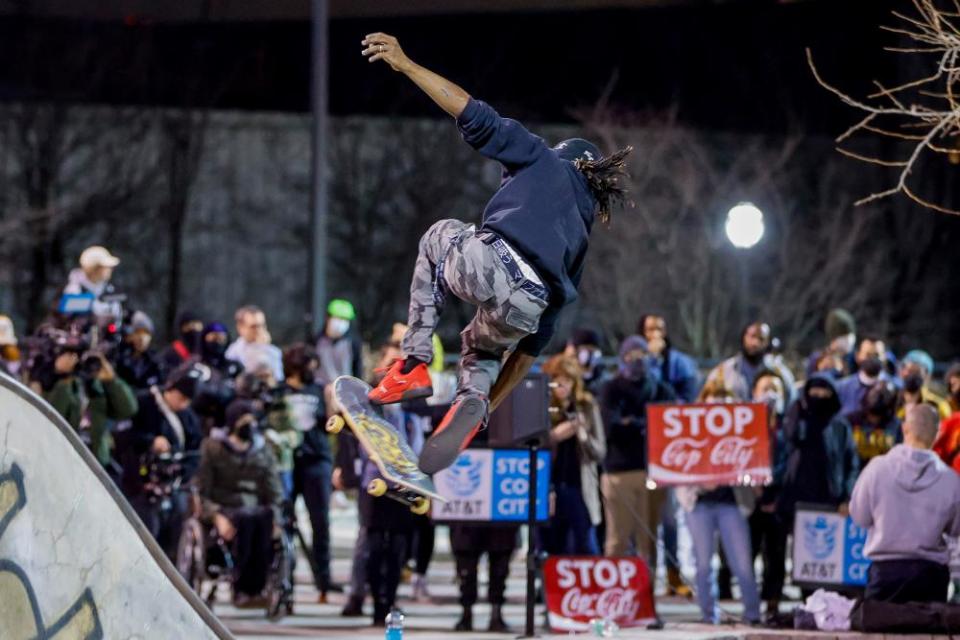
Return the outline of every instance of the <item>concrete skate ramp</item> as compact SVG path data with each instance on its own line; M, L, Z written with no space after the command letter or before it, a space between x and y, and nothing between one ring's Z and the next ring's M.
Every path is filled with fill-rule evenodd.
M192 639L232 637L179 576L108 477L66 422L45 402L16 381L0 373L0 635L4 640Z

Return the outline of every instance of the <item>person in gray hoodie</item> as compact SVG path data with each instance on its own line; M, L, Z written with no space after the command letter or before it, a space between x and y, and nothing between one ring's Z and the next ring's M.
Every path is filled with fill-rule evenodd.
M850 514L856 524L869 530L864 553L871 561L864 599L894 602L946 602L949 581L949 555L945 536L960 536L960 476L944 464L931 449L938 432L939 417L935 408L921 404L909 408L903 427L904 443L893 447L887 454L877 457L867 466L854 487L850 504Z

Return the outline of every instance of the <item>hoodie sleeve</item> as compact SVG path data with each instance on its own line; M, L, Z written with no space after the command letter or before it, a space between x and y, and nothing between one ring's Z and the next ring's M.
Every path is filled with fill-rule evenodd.
M509 170L518 169L533 163L548 149L543 139L530 133L524 126L515 120L501 117L494 109L484 102L471 98L464 110L457 120L458 127L465 141L482 155L500 162Z
M874 522L872 514L873 498L873 472L878 465L876 464L867 467L856 483L853 489L849 504L849 513L854 522L859 526L865 528L872 527Z

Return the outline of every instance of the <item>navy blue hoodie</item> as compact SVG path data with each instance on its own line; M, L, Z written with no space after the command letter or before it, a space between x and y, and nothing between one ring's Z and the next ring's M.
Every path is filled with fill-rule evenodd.
M537 356L551 339L560 309L576 299L597 204L583 175L576 170L572 162L563 159L539 137L530 133L517 121L502 117L486 103L471 98L457 122L464 140L483 155L500 162L504 169L501 185L484 210L481 228L495 232L527 259L549 290L549 305L541 318L538 332L522 340L518 349Z

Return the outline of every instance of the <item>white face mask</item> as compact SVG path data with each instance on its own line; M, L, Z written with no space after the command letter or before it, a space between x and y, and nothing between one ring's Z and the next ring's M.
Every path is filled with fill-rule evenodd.
M778 415L784 414L785 403L782 395L774 391L766 392L762 397L762 401L767 403L770 408Z
M350 325L350 321L340 318L332 317L328 320L327 327L327 332L328 337L335 339L342 337L349 329Z

